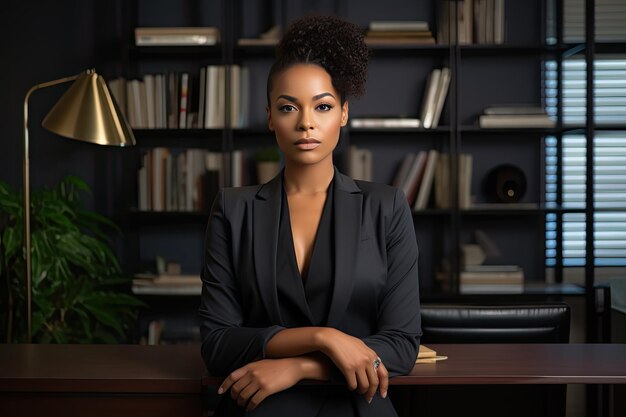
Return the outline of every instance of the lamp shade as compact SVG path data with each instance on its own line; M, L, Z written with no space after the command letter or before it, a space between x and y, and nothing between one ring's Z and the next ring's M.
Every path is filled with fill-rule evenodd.
M131 146L136 144L135 139L132 131L109 90L104 79L92 70L81 73L78 77L43 120L42 125L52 132L65 137L101 145L120 146Z

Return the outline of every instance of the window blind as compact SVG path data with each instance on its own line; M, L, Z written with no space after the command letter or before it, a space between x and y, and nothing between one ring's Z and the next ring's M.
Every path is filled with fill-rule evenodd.
M623 130L596 131L594 138L594 167L593 171L595 212L594 217L594 246L595 266L626 266L626 56L598 56L594 64L595 89L594 94L594 119L598 127L610 125L624 126ZM580 134L565 134L562 139L561 165L562 169L562 208L567 209L584 209L586 194L585 170L587 161L585 136ZM573 58L563 61L563 122L566 127L584 127L586 120L586 64L583 58ZM563 213L562 233L563 251L562 266L584 266L586 249L585 216L584 212ZM557 141L555 137L546 137L546 205L553 208L557 206ZM547 113L556 119L557 105L557 85L556 62L548 60L545 64L545 104ZM557 214L551 213L546 216L546 265L550 267L556 266Z

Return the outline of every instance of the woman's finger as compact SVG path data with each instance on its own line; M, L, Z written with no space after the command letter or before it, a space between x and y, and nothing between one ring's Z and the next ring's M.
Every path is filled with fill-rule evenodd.
M358 384L357 391L360 394L364 394L368 391L370 382L368 376L367 371L364 369L359 369L356 373L357 380Z
M230 389L231 397L232 399L237 401L241 393L252 381L252 379L247 376L241 378L232 385Z
M358 387L356 375L354 371L351 371L347 372L343 372L347 384L350 391L354 391Z
M379 383L380 393L382 398L386 398L389 384L389 381L388 372L386 368L382 362L381 362L378 368L377 373L379 381Z
M257 391L258 393L259 387L255 382L251 382L246 386L242 389L237 398L237 404L242 407L246 407L248 403L250 398L254 396Z
M228 376L222 383L218 389L217 393L220 395L229 390L233 384L239 380L244 374L245 376L245 370L244 372L243 368L239 368L228 375Z
M255 409L263 401L269 396L269 392L263 389L259 389L250 399L247 404L246 411L249 412Z
M379 388L379 378L376 367L375 369L373 362L368 368L367 366L366 371L369 382L369 386L367 391L365 397L369 404Z

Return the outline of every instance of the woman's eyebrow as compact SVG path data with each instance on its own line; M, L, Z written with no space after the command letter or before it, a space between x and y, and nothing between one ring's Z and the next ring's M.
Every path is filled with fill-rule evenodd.
M277 97L277 99L278 99L282 98L292 102L298 103L298 99L294 97L288 95L282 94Z
M327 96L329 96L335 99L336 99L334 95L329 92L325 92L318 95L316 95L313 97L313 101L315 101Z
M319 94L312 97L312 101L315 101L327 96L330 96L336 99L334 95L329 92L326 92ZM284 94L280 94L277 98L278 99L282 98L295 103L299 102L299 100L295 97Z

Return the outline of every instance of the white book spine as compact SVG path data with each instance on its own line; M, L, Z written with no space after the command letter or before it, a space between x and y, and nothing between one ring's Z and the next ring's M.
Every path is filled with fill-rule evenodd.
M421 118L424 128L427 129L431 128L432 126L434 114L436 93L439 82L439 78L441 73L441 69L434 69L431 73L426 84L424 97L422 105Z

